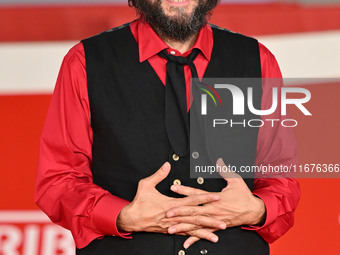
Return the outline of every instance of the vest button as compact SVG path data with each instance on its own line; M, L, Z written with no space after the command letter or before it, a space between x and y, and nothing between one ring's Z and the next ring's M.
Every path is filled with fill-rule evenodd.
M185 255L185 251L184 250L180 250L178 253L178 255Z
M173 158L174 161L178 161L179 160L179 156L177 154L173 154L172 158Z
M181 185L181 181L179 179L175 179L173 182L174 185Z
M205 249L201 249L200 252L202 255L208 254L208 251Z
M201 185L204 183L204 178L200 177L198 178L197 179L197 183Z
M195 151L195 152L192 153L192 158L197 159L199 158L199 153Z

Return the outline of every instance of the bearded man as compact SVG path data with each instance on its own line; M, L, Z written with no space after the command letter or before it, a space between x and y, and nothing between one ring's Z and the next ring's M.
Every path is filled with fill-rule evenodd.
M219 0L130 0L129 5L135 8L140 18L130 23L84 40L72 48L65 57L60 71L41 139L41 145L35 198L37 203L53 222L71 230L77 247L76 254L116 254L180 254L269 254L269 245L293 226L294 212L300 196L299 186L296 180L287 178L275 179L257 177L245 180L228 176L218 179L190 178L189 167L188 139L184 124L192 103L190 96L190 78L195 77L225 77L280 78L281 74L274 56L261 44L254 39L222 29L206 23ZM244 145L232 147L245 159L256 164L288 165L296 163L297 155L295 136L290 129L263 126L256 132L245 138ZM271 88L264 86L260 90L260 107L267 110L271 105ZM215 163L221 167L226 166L221 158ZM281 118L276 111L271 118Z

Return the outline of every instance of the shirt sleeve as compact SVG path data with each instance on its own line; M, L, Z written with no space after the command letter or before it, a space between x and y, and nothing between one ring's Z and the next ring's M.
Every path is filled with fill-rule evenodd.
M258 175L255 175L253 194L262 199L266 207L266 216L265 223L261 226L256 226L244 227L244 229L253 230L257 231L267 242L272 243L289 230L294 224L294 212L297 206L300 196L300 190L299 183L291 176L287 177L283 176L274 178L262 178ZM286 166L290 168L298 162L298 150L297 142L293 128L281 126L280 121L284 118L290 118L286 116L281 116L281 108L279 105L277 109L273 114L266 116L262 116L262 120L266 122L259 130L258 139L256 165L271 166ZM277 82L270 78L276 78L280 81L282 77L279 67L275 58L271 52L264 46L260 44L260 52L262 72L262 77L266 78L262 85L263 93L261 105L261 109L269 109L272 104L272 88ZM268 124L267 120L273 119L277 120L274 125ZM279 82L278 94L280 99L280 88L283 82Z
M128 233L119 233L116 224L116 220L122 208L129 202L111 194L94 183L91 170L93 133L90 124L90 112L88 99L84 50L83 46L80 42L68 52L63 61L58 77L42 133L40 144L40 151L35 192L35 200L37 204L50 218L54 222L72 231L77 248L83 248L93 240L108 234L128 238Z

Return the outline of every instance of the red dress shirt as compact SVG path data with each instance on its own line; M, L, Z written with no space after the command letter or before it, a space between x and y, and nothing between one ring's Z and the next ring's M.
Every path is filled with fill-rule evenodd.
M52 98L42 134L35 197L35 201L50 218L54 222L66 228L71 230L77 247L82 248L89 244L92 240L107 235L114 235L129 239L128 234L119 232L116 225L116 220L122 208L130 202L115 196L93 183L91 170L93 133L90 124L90 113L87 86L85 57L83 45L79 43L70 50L63 61ZM253 193L262 199L266 207L266 220L263 226L255 227L250 226L244 228L258 232L267 242L273 242L293 226L294 214L300 195L299 185L295 179L283 178L278 179L260 178L255 178ZM265 125L259 129L256 164L289 165L297 162L297 148L295 136L292 129L279 127L273 128L269 125ZM156 54L166 48L170 54L186 56L190 53L192 49L182 55L178 50L172 49L159 38L149 24L137 20L131 23L131 31L139 46L139 58L141 62L148 60L164 84L166 80L166 60ZM207 25L201 30L193 47L199 49L200 53L194 62L198 72L198 76L202 78L210 59L213 46L213 36L211 28ZM262 77L281 78L281 73L274 56L260 43L260 52L262 72ZM271 91L269 86L264 83L261 107L268 110L271 105ZM185 72L187 91L189 91L191 74L189 67L185 65ZM280 113L277 111L267 118L281 119ZM188 109L190 108L190 93L187 93Z

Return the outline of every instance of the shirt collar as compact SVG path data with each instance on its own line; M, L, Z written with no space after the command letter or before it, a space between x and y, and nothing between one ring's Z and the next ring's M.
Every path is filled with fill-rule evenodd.
M136 31L135 38L138 44L139 50L139 58L140 62L142 62L157 54L161 51L165 49L169 49L170 48L157 34L147 22L146 22L139 19L131 24L131 30ZM194 48L199 49L208 61L210 61L213 45L213 35L211 27L208 24L202 28L194 45L190 51ZM182 55L186 55L185 53Z

